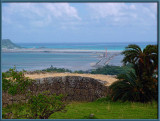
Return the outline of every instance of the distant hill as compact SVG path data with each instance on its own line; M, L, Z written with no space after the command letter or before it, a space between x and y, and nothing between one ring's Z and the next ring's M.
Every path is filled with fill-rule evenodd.
M15 44L9 39L2 39L1 45L2 43L2 48L10 49L14 49L21 48L21 47Z

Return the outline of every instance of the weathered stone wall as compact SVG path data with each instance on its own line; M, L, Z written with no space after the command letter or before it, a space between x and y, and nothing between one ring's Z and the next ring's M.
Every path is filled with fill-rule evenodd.
M3 92L2 93L2 106L4 107L8 105L10 105L14 103L25 102L26 100L25 96L21 95L17 95L13 96L7 93Z
M48 90L52 93L60 94L64 94L67 95L67 99L69 100L80 101L92 101L98 98L103 97L107 95L107 87L105 86L104 85L102 81L87 77L73 76L67 76L63 77L51 77L39 79L37 79L37 82L33 84L31 88L30 89L34 92L36 92L36 90L39 92L46 91L44 90Z
M30 86L30 90L34 93L33 94L45 91L50 91L50 93L62 94L67 95L66 98L67 100L78 101L93 101L99 98L104 97L108 94L108 87L104 86L104 85L106 82L100 80L92 79L94 78L76 76L66 76L62 77L51 77L36 79L36 81ZM10 101L11 102L10 98L11 97L6 94L3 94L3 103L6 103ZM20 99L22 98L18 98L17 100ZM7 100L5 99L7 96ZM15 99L14 97L14 101L16 101Z

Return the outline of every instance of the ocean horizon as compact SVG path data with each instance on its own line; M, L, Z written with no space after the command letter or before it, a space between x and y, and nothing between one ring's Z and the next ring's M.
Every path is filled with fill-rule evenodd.
M96 63L103 57L99 56L103 53L97 53L93 52L87 53L80 52L80 53L37 53L34 52L30 53L24 53L20 52L12 53L8 52L10 53L2 53L2 72L7 71L9 68L13 68L15 65L18 71L23 70L23 69L28 71L39 70L48 68L52 65L53 67L69 69L73 71L78 70L83 70L96 69L90 65L93 63ZM25 48L47 48L59 50L65 50L70 49L74 51L75 50L104 50L104 54L105 53L107 48L107 52L108 57L112 56L115 52L122 51L124 50L127 45L128 47L128 43L15 43L18 45ZM122 63L123 55L119 55L117 56L116 56L108 63L109 65L122 66ZM146 45L151 44L157 44L155 43L139 43L141 44L136 44L138 45L143 49Z
M58 49L73 49L78 50L76 49L81 50L107 50L105 49L110 50L124 51L122 50L126 49L124 48L130 44L135 44L139 45L142 49L145 48L146 45L151 44L158 44L154 42L149 42L143 43L141 42L137 43L121 42L113 43L109 42L111 43L15 43L18 45L25 48L43 48Z

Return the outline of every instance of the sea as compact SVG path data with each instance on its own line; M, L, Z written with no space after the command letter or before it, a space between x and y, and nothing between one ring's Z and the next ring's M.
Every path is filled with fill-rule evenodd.
M84 71L97 68L92 66L92 63L95 63L99 61L102 57L97 53L47 53L20 53L22 52L14 53L8 53L2 52L1 66L2 72L4 72L15 66L16 66L16 69L20 71L24 69L25 70L29 71L40 70L48 68L52 66L54 67L61 68L69 69L73 71L79 70L83 70ZM123 51L128 44L135 44L139 45L142 49L145 48L146 45L151 44L158 44L156 43L151 42L149 43L15 43L18 45L25 48L50 48L60 50L72 49L73 50L104 50L105 53L106 49L108 53L107 57L112 56L115 52L119 52ZM108 65L122 66L122 63L123 55L119 54L121 55L116 56L111 60L109 61Z

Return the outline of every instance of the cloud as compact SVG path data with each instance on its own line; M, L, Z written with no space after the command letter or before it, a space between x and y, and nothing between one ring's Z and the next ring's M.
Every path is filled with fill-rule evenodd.
M153 3L147 6L141 6L144 14L148 15L153 18L156 19L157 15L157 4L155 3Z
M57 3L53 4L47 4L46 3L45 8L49 10L50 13L52 13L52 15L58 18L59 17L66 17L80 19L80 18L77 13L77 10L75 8L71 6L67 3Z
M70 20L81 20L81 19L78 15L77 9L73 7L68 3L10 3L8 4L3 4L2 10L2 14L3 22L11 23L11 21L13 25L13 23L17 23L17 24L23 21L23 25L25 23L29 23L30 25L41 26L39 27L49 25L56 21Z
M108 16L120 16L124 14L125 13L121 12L122 8L125 8L126 7L124 3L99 3L93 4L95 3L89 3L88 6L93 12L94 13L94 17L97 18L104 18Z
M119 23L124 24L130 22L135 22L135 24L140 23L151 23L152 20L156 21L157 8L157 4L155 3L88 3L87 5L90 12L91 18L94 19L100 20L101 19L106 19L106 22L109 22L111 24Z
M156 25L157 17L156 18L157 12L157 4L155 3L84 3L82 8L82 4L76 3L72 4L66 3L3 3L2 10L2 24L7 23L5 24L9 24L9 26L13 25L15 27L23 27L23 25L26 29L28 27L32 28L41 27L54 27L61 28L65 29L72 28L76 29L84 27L84 28L90 25L97 26L102 25L98 23L103 23L102 27L103 26L110 26L114 25L118 26L122 26L147 25ZM84 8L83 10L81 9Z

